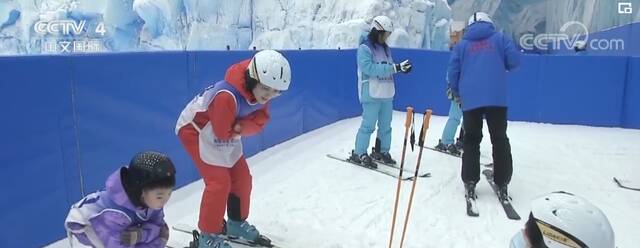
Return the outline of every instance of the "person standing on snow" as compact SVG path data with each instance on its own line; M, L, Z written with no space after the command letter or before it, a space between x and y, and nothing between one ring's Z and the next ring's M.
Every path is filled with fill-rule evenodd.
M278 52L273 50L264 50L257 53L251 58L232 65L226 72L225 79L207 88L190 102L182 112L176 126L176 132L188 153L195 163L205 183L200 210L198 226L202 233L198 243L198 248L227 248L232 247L220 236L226 229L226 235L240 238L259 244L270 244L269 240L259 233L257 229L246 221L249 215L252 178L243 153L241 137L259 134L269 119L269 101L279 96L290 87L291 72L288 60ZM225 209L229 220L224 220Z
M458 102L454 101L454 100L450 87L447 90L447 97L451 102L447 121L443 130L441 138L435 148L440 151L449 153L454 155L459 156L461 152L464 132L463 127L460 131L460 134L458 139L457 139L454 144L454 140L457 129L461 122L462 116L462 111Z
M508 199L507 186L511 180L512 172L512 160L510 144L506 133L507 129L507 92L506 73L519 66L521 55L514 45L512 40L501 33L495 31L495 27L488 14L481 12L476 12L469 18L468 25L462 40L453 49L448 69L448 79L454 100L461 105L463 112L463 128L465 132L464 137L462 161L462 180L465 185L465 196L475 198L475 186L480 178L480 143L482 139L483 118L486 118L493 146L494 180L499 189L499 194L502 201Z
M512 238L510 244L510 248L572 248L576 247L581 248L593 247L604 248L615 248L615 237L614 232L605 214L597 207L585 199L581 197L565 192L554 192L538 198L533 201L529 218L523 229L517 232Z
M395 83L392 75L399 72L410 73L412 66L408 59L398 64L394 64L391 53L386 41L393 30L393 25L391 19L385 16L378 16L373 19L370 31L365 39L361 39L357 52L358 78L358 89L359 99L363 107L362 122L356 137L355 148L351 153L349 160L375 169L376 165L371 158L390 164L396 163L389 153L391 141L391 124L393 108L393 98L395 94ZM370 157L367 152L371 135L375 129L376 122L378 127L376 143Z
M175 167L167 155L158 152L149 151L135 154L128 166L119 168L108 177L105 190L90 194L72 206L65 221L65 227L69 234L69 238L74 237L82 244L96 248L122 248L126 247L145 248L164 248L169 237L169 230L164 218L163 208L169 200L175 184Z

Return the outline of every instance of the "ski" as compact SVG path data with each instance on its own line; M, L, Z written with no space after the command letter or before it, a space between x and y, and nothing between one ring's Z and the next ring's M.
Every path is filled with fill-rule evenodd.
M400 168L395 164L384 163L383 161L374 159L373 161L377 163L379 165L384 165L389 167L394 168L399 170ZM419 177L431 177L431 173L429 172L421 174L420 173ZM413 174L415 174L415 171L405 168L401 169L405 172ZM412 179L413 177L413 176L408 179L406 180Z
M353 162L351 160L333 155L327 153L327 157L357 166L373 171L389 176L396 178L399 178L399 175L385 170L382 170L378 168L373 168L364 166L361 164ZM406 178L402 178L402 180L408 180L412 178L413 177L404 177ZM399 168L394 167L394 168L399 169Z
M482 173L484 174L487 180L491 186L494 192L498 198L508 218L514 220L520 220L521 218L517 212L512 205L509 199L501 200L499 197L499 193L498 186L494 183L493 178L493 171L490 169L485 169Z
M267 248L279 248L279 246L274 245L269 239L261 235L262 242L269 242L264 244L256 243L239 238L234 238L224 235L219 235L227 241L234 244L240 245L244 247ZM183 224L178 224L172 227L173 230L187 234L193 235L193 241L189 242L189 246L183 248L196 248L199 240L200 235L198 231L191 227Z
M640 191L640 188L636 188L624 185L620 180L615 177L613 177L614 182L620 187L625 189L637 191Z

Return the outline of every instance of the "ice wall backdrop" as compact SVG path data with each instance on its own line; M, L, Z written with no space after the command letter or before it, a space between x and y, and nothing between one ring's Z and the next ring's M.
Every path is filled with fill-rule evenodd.
M199 176L174 133L176 119L185 104L205 86L220 79L230 64L251 56L251 51L174 52L120 53L87 55L11 56L0 57L0 113L4 114L0 127L0 195L0 247L38 247L64 237L63 221L69 206L83 195L103 188L105 178L118 167L127 163L136 151L151 149L168 153L177 165L179 186L196 180ZM520 68L509 74L509 120L634 128L640 127L640 58L619 56L559 56L526 55ZM362 111L357 96L355 50L322 50L284 51L292 65L292 88L272 103L271 120L262 134L244 140L245 153L249 156L274 145L338 120L359 115ZM394 109L403 111L407 105L413 105L419 112L432 107L436 115L447 115L449 103L445 95L445 73L449 52L408 49L393 49L395 59L410 58L414 61L414 69L410 75L396 75L398 88Z
M234 1L212 0L0 0L0 55L61 53L114 52L170 50L214 50L262 48L289 49L331 49L356 47L359 35L369 28L368 23L373 16L382 14L390 16L394 20L396 29L390 39L390 44L396 47L446 50L449 39L449 28L453 20L465 22L474 11L485 11L492 15L499 29L517 39L526 34L556 33L568 20L582 22L591 33L640 21L640 0L412 0L238 0ZM632 14L618 14L618 2L628 2L632 4ZM635 43L629 39L628 44Z

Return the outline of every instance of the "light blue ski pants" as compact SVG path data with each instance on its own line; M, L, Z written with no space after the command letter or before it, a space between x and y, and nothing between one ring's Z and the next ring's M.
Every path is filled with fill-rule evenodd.
M454 138L456 134L457 129L461 122L462 115L462 111L459 105L453 101L451 101L448 119L445 125L442 135L442 143L446 145L454 143Z
M393 107L393 101L375 101L373 102L366 102L362 103L363 111L362 118L362 122L356 137L355 148L355 153L359 155L364 154L368 150L371 135L375 129L376 122L378 127L377 138L380 139L380 150L382 153L390 151L391 133L392 129L391 126Z

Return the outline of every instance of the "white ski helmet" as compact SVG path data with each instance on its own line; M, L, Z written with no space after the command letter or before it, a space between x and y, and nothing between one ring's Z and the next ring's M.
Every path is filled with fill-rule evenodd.
M371 27L373 29L375 29L380 31L393 32L393 23L389 17L385 16L377 16L372 20Z
M291 81L291 71L289 61L281 54L274 50L262 50L254 55L248 67L249 71L249 76L254 79L267 86L280 91L284 91L288 89Z
M468 26L469 26L476 22L486 22L493 23L493 22L488 14L484 12L476 12L472 15L471 15L468 21Z
M554 192L537 199L532 202L532 208L531 213L543 239L545 245L549 248L567 248L571 247L582 248L615 248L615 239L613 230L607 218L600 209L585 199L566 192Z

